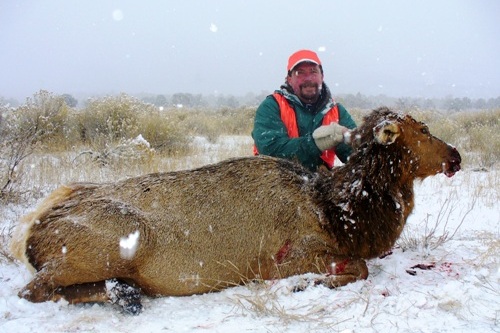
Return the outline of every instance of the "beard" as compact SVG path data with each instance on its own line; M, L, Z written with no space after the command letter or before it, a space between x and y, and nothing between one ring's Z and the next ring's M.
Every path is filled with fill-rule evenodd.
M320 95L320 94L322 86L323 85L312 82L305 82L299 86L299 92L298 97L302 100L307 103L313 103L317 101Z

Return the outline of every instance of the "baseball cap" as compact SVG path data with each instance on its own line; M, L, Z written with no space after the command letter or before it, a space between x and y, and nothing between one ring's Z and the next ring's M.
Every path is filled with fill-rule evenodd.
M307 50L303 49L305 50L300 50L294 53L290 56L288 60L287 71L291 70L300 63L303 62L311 62L321 66L321 62L319 58L316 53L310 50Z

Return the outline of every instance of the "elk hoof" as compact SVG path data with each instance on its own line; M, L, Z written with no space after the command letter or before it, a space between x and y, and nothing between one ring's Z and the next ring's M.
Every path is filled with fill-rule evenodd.
M335 288L343 286L349 283L351 283L368 278L368 269L364 260L360 259L346 259L336 262L332 263L329 274L326 277L315 280L315 284L320 284L325 286L329 288Z
M137 302L131 302L124 305L123 308L124 313L131 315L137 315L141 313L142 311L142 305L140 301L140 300Z
M110 286L109 293L109 298L112 304L116 304L121 307L124 313L132 315L139 315L142 311L141 296L141 292L140 288L134 287L124 282L119 280L114 279L107 281L108 286Z

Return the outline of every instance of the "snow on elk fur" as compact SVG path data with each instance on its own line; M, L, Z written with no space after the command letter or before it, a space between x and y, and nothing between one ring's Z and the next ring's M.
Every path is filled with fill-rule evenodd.
M141 312L140 293L151 296L186 295L215 291L254 279L276 279L309 272L321 274L315 282L334 288L367 277L368 271L365 260L379 256L391 248L400 235L414 204L413 182L441 172L450 177L460 169L461 157L456 149L430 134L427 126L408 115L398 114L381 107L366 116L362 126L350 133L354 152L347 163L330 171L311 172L291 161L264 156L232 159L192 170L150 174L106 184L77 183L61 187L48 196L36 211L26 216L17 228L12 244L13 253L34 271L34 278L19 293L20 297L36 302L65 299L71 303L112 301L117 302L133 313Z

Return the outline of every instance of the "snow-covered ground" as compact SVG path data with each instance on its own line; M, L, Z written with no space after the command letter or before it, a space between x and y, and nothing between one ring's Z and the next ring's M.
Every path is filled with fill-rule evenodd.
M221 292L184 297L143 298L144 311L138 316L122 314L113 304L69 305L64 301L35 304L19 298L16 293L32 278L24 266L0 258L0 332L276 332L500 332L500 207L498 203L500 195L500 171L478 172L463 170L450 179L438 174L416 185L416 208L398 245L386 257L368 261L370 275L366 281L361 281L333 290L320 286L312 286L300 292L292 292L293 287L303 276L231 288ZM8 206L1 208L0 230L5 234L19 216L33 207Z

